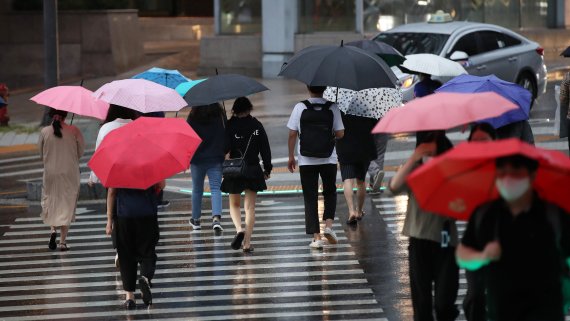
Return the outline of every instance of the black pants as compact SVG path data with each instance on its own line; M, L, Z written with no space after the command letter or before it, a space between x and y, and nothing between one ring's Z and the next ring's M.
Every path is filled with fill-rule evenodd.
M433 307L432 300L435 304L435 310L436 320L441 321L450 321L455 320L459 313L455 303L457 296L459 281L459 269L455 261L455 247L441 248L441 244L436 242L410 237L409 242L409 267L411 291L412 302L414 314L414 321L433 321ZM434 292L435 298L432 298L432 282L435 287Z
M300 176L304 200L305 212L306 234L320 233L320 229L318 215L318 183L320 174L323 186L324 208L324 212L323 219L334 219L336 210L336 202L337 198L336 187L337 164L327 164L323 165L307 165L299 166Z
M463 302L463 307L467 321L486 321L486 308L484 275L482 270L474 271L469 271L465 271L467 282L467 292Z
M157 259L155 248L159 239L159 234L158 221L156 216L139 218L124 218L118 217L116 226L117 234L117 252L119 256L120 268L120 272L124 290L131 292L135 291L137 278L137 267L140 262L140 267L141 275L147 277L150 281L153 277L155 272Z

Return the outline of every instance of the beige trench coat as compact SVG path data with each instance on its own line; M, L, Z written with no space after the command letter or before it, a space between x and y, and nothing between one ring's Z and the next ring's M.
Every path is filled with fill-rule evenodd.
M62 123L62 138L56 137L52 126L45 127L41 131L38 143L39 151L44 165L42 195L41 205L42 209L41 217L46 225L53 226L69 226L71 222L75 220L75 213L77 201L79 193L80 181L79 158L84 154L84 140L79 128Z

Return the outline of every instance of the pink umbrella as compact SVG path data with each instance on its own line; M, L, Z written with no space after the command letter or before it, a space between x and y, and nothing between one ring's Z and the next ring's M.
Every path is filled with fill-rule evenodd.
M51 107L55 109L67 111L80 115L94 117L103 120L105 119L109 108L109 104L92 96L93 92L81 86L58 86L47 89L29 99L39 104Z
M480 120L499 116L507 112L518 108L514 103L493 92L473 93L445 93L441 92L420 98L415 99L401 107L390 110L373 129L372 133L399 133L436 130L445 130Z
M145 113L164 111L178 111L188 105L185 101L175 90L144 79L125 79L111 82L104 85L92 94L97 98L103 100L109 103L125 107Z

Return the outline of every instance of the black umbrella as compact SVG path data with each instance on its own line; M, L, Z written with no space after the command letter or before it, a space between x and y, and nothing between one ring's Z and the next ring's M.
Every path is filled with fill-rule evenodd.
M337 87L355 90L386 87L395 88L396 86L397 78L387 64L377 56L366 51L352 46L344 46L341 42L340 46L323 45L307 47L296 54L287 62L283 66L279 75L298 80L308 85L315 86L324 86Z
M568 47L559 55L565 57L570 57L570 47Z
M213 103L236 98L268 90L268 88L255 80L249 77L237 74L224 74L210 77L194 86L188 91L184 97L189 106L199 106L211 104Z
M353 46L375 54L379 56L390 66L395 66L400 65L404 62L406 58L397 50L393 47L385 43L380 41L370 40L360 40L347 43L346 42L346 46Z

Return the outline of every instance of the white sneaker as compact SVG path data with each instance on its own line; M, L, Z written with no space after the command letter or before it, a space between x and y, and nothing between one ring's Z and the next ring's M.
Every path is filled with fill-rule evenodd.
M310 247L316 249L321 249L323 248L323 244L322 240L314 240L310 243Z
M338 242L338 240L336 234L331 228L327 227L324 230L324 236L330 244L337 244Z
M371 183L372 190L375 191L375 192L380 190L385 173L383 170L379 170L374 177L373 181Z

